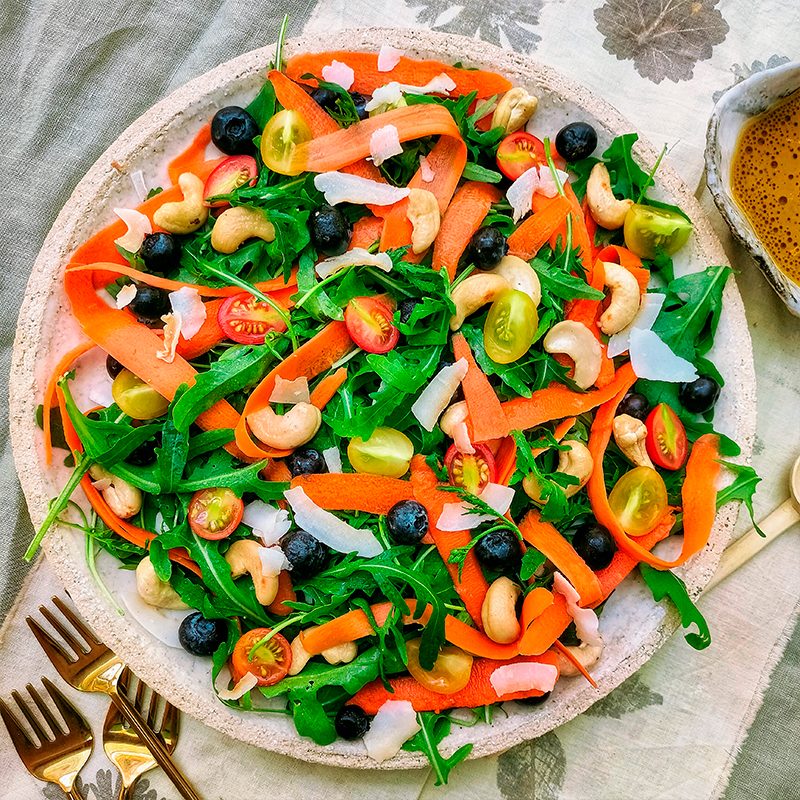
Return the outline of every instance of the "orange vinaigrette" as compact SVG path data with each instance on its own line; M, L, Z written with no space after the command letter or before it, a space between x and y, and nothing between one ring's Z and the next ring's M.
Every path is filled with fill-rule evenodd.
M756 233L780 270L795 282L800 284L800 92L796 92L787 99L749 122L741 134L733 159L731 178L733 196L751 222Z

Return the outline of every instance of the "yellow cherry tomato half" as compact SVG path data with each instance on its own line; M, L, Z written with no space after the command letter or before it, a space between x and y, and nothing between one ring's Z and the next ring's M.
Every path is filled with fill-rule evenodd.
M123 369L116 377L112 384L112 396L115 402L123 413L136 420L147 420L159 417L166 413L170 402L146 383L127 369Z
M286 109L275 114L268 122L261 137L260 152L265 165L274 172L286 175L296 175L303 171L304 165L298 164L294 157L296 146L313 138L311 130L306 121L297 111Z
M513 289L506 289L499 294L489 310L484 327L484 347L488 356L497 363L506 364L516 361L524 355L530 348L538 326L538 313L535 305L529 294Z
M693 228L692 223L676 212L651 206L633 204L625 216L624 227L625 246L640 258L653 259L657 246L664 248L669 255L674 254L686 244Z
M465 688L470 678L473 661L473 657L457 647L450 645L442 647L432 669L428 670L423 669L419 660L419 654L421 639L417 638L406 642L406 648L408 659L408 671L419 684L431 691L441 694L453 694Z
M407 472L414 450L411 440L404 434L394 429L386 427L378 427L368 439L364 440L358 437L351 440L347 449L348 459L355 470L360 473L399 478Z
M650 467L641 466L633 469L623 475L616 483L609 496L609 505L625 532L632 536L641 536L653 529L666 511L668 503L666 486L660 474Z

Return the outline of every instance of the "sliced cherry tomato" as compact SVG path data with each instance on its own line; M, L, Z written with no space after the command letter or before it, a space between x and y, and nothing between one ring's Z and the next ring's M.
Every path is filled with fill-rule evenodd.
M495 481L496 475L496 468L494 458L490 450L483 444L474 444L475 454L462 454L454 444L449 448L445 456L445 465L451 485L464 487L471 493L477 495L487 484Z
M243 344L263 344L267 333L271 331L281 332L286 330L286 324L276 311L264 301L260 301L247 292L243 292L227 298L219 308L217 317L220 326L227 337L236 342Z
M509 288L502 291L492 305L487 316L484 327L484 345L487 355L494 361L501 364L508 364L518 360L529 350L538 327L538 312L535 304L529 295L524 292Z
M277 113L268 121L261 138L260 149L261 155L265 165L274 172L281 174L297 174L296 167L292 162L295 148L298 144L309 141L313 138L312 133L306 121L298 111L286 109Z
M350 440L347 449L348 459L355 470L360 473L399 478L407 472L414 453L413 443L404 433L391 428L378 426L367 440L357 437Z
M632 536L641 536L651 531L667 510L667 493L664 481L657 471L649 467L641 466L633 469L623 475L616 483L609 496L609 505L625 532Z
M253 157L245 155L230 156L211 172L205 184L204 191L204 205L212 207L219 207L229 205L226 201L222 200L214 202L208 202L209 198L228 194L247 183L250 187L256 184L258 173L257 163Z
M667 404L661 403L652 410L646 420L647 433L646 440L646 448L649 456L656 465L669 470L676 470L683 466L686 460L688 452L688 441L684 426L674 411Z
M236 682L249 672L257 678L259 686L270 686L282 680L287 674L292 662L292 651L289 643L281 633L274 633L269 640L258 646L251 656L251 651L271 630L267 628L256 628L245 633L237 642L231 657L231 673Z
M409 640L406 644L406 650L408 657L408 671L419 684L431 691L442 694L453 694L464 688L469 681L474 657L457 647L451 645L447 645L441 648L432 669L427 671L420 665L419 654L421 638Z
M656 246L663 247L669 255L674 254L686 244L693 228L692 224L676 211L638 204L633 204L625 216L624 227L625 246L640 258L652 259L655 255Z
M497 166L504 175L512 180L516 180L527 170L547 163L543 141L523 131L518 131L504 138L497 151Z
M355 343L365 351L371 353L380 354L387 353L395 347L399 339L399 329L392 323L393 312L385 302L377 297L364 296L351 299L347 305L344 314L344 319L348 333Z
M202 489L193 495L188 508L188 519L191 530L202 538L209 540L219 540L227 537L236 529L242 519L243 509L243 501L230 489L225 487Z

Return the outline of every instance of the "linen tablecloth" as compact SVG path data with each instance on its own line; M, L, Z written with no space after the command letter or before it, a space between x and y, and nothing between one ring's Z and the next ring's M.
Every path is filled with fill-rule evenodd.
M331 50L337 47L337 28L370 26L430 28L479 38L532 56L603 96L657 145L669 144L669 161L698 193L729 253L752 333L758 388L758 425L753 464L764 479L755 500L756 517L763 517L786 498L789 467L800 449L800 320L790 316L744 251L734 243L703 187L704 132L714 101L724 90L756 71L800 57L800 10L795 0L466 0L287 0L283 3L234 0L105 0L101 4L71 0L6 0L0 13L0 121L0 191L2 198L0 353L3 375L7 375L18 309L35 256L58 212L81 177L111 141L151 105L188 80L237 55L275 41L283 13L290 13L288 34L330 33ZM466 762L452 773L449 786L435 788L427 770L407 772L353 771L311 765L241 745L186 717L176 757L204 798L418 798L481 798L485 800L789 800L800 797L800 626L800 542L796 527L699 603L712 628L713 644L695 653L677 633L642 670L576 720L496 757ZM6 380L2 380L0 478L5 522L0 570L0 697L8 699L11 688L54 672L34 644L23 618L60 588L50 568L41 559L30 568L20 559L33 533L14 470L7 428ZM90 718L98 741L94 755L82 774L83 795L94 800L116 798L118 776L103 756L99 738L106 701L67 691ZM63 798L61 791L30 778L0 730L0 799ZM135 800L167 800L178 796L157 769L139 783Z

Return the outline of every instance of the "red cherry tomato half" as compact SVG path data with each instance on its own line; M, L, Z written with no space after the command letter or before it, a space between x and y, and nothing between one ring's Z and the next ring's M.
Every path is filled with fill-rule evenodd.
M256 160L250 156L240 155L229 157L211 172L204 186L204 205L211 207L218 207L230 205L225 201L208 202L208 198L225 195L246 184L253 186L257 182L258 170Z
M646 439L646 448L649 456L656 465L669 470L677 470L685 463L688 452L688 441L684 426L674 411L667 404L661 403L652 410L646 421L647 434Z
M365 351L371 353L380 354L387 353L395 347L399 338L399 329L392 324L393 312L381 298L368 296L352 298L344 310L344 319L348 333L355 343Z
M273 634L270 639L258 646L251 656L251 651L271 630L267 628L256 628L244 634L237 642L231 657L231 672L235 681L239 680L247 673L252 673L257 678L259 686L270 686L282 680L287 674L292 662L292 651L289 642L279 633Z
M220 307L217 315L219 324L226 336L233 341L243 344L263 344L267 333L273 331L283 332L287 329L284 321L273 308L263 301L258 300L247 292L243 292L227 298Z
M191 530L200 537L209 540L219 540L227 537L236 529L242 519L243 509L243 502L230 488L220 487L200 490L193 495L188 508L188 519Z
M445 464L448 474L450 485L463 487L473 494L478 494L489 482L495 482L496 476L495 460L490 450L486 446L479 444L474 444L475 454L462 454L454 444L448 450L445 456Z
M501 143L497 152L497 166L504 175L512 180L516 180L525 172L530 169L547 163L543 141L523 131L518 131L506 137Z

